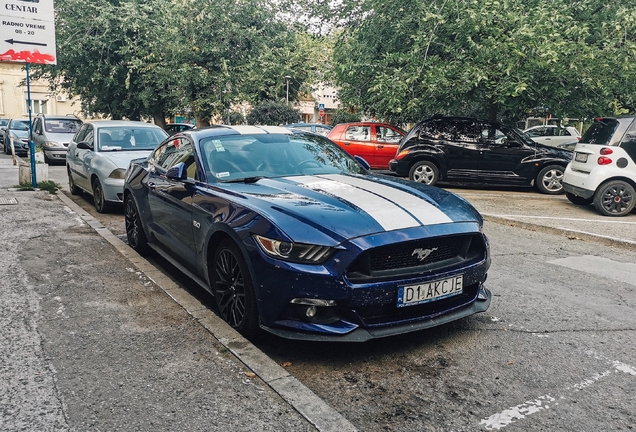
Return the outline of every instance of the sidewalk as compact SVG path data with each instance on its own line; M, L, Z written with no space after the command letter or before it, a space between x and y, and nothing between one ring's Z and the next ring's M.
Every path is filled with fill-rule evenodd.
M62 193L54 196L42 191L17 191L10 188L18 183L18 169L7 155L0 157L0 216L3 228L0 232L3 248L0 258L0 305L2 309L0 347L0 429L4 431L35 430L235 431L354 431L354 427L336 411L223 322L209 309L163 275Z

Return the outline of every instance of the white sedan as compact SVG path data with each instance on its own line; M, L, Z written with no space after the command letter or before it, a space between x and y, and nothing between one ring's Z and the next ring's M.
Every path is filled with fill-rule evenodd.
M537 125L539 126L534 126L523 131L533 140L538 143L554 147L558 147L562 145L575 144L579 141L581 136L578 130L574 127L569 126L545 125Z
M153 124L134 121L122 121L105 120L84 123L69 144L66 161L70 192L74 195L78 195L85 191L93 196L96 210L100 213L108 212L113 205L122 204L123 200L124 177L131 160L146 157L169 135L161 128Z

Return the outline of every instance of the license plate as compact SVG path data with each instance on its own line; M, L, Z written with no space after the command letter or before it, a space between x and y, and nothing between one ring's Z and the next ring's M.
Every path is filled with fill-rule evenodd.
M436 301L463 293L463 275L459 275L451 278L434 281L415 285L411 285L400 287L398 289L397 307L403 307L416 305Z
M575 155L575 161L584 163L587 162L588 156L589 155L585 153L581 153L577 152Z

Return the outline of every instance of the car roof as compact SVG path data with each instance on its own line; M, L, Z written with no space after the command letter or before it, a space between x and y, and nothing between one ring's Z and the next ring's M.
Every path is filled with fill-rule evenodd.
M93 125L99 128L102 127L113 127L111 126L120 127L131 126L140 127L161 128L155 124L151 123L141 122L143 121L121 120L94 120L92 121L84 122Z
M264 126L242 125L231 126L227 125L214 125L210 127L190 129L174 135L175 136L186 134L195 139L199 139L214 136L246 135L261 134L282 134L291 135L295 133L292 129L281 126Z

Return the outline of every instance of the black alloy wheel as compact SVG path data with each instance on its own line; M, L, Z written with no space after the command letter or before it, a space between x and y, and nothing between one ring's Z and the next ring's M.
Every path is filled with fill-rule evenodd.
M424 160L426 161L419 161L413 165L409 172L409 179L412 181L422 183L429 185L435 185L439 178L439 171L437 167L434 163Z
M619 180L615 180L604 183L600 186L595 193L593 202L596 209L602 214L608 216L623 216L629 214L636 204L634 187L625 181Z
M537 187L541 193L554 195L561 194L564 192L562 183L564 175L565 167L558 165L551 165L543 168L539 173L536 180Z
M101 183L98 178L95 178L92 183L93 194L94 202L95 207L98 213L107 213L110 209L110 205L105 199L103 189Z
M128 244L138 253L143 256L149 255L150 250L147 238L141 220L139 212L132 195L128 195L125 200L125 227Z
M245 337L254 337L259 331L259 319L251 277L245 261L238 247L230 240L223 240L214 254L214 259L210 271L210 282L221 318Z

